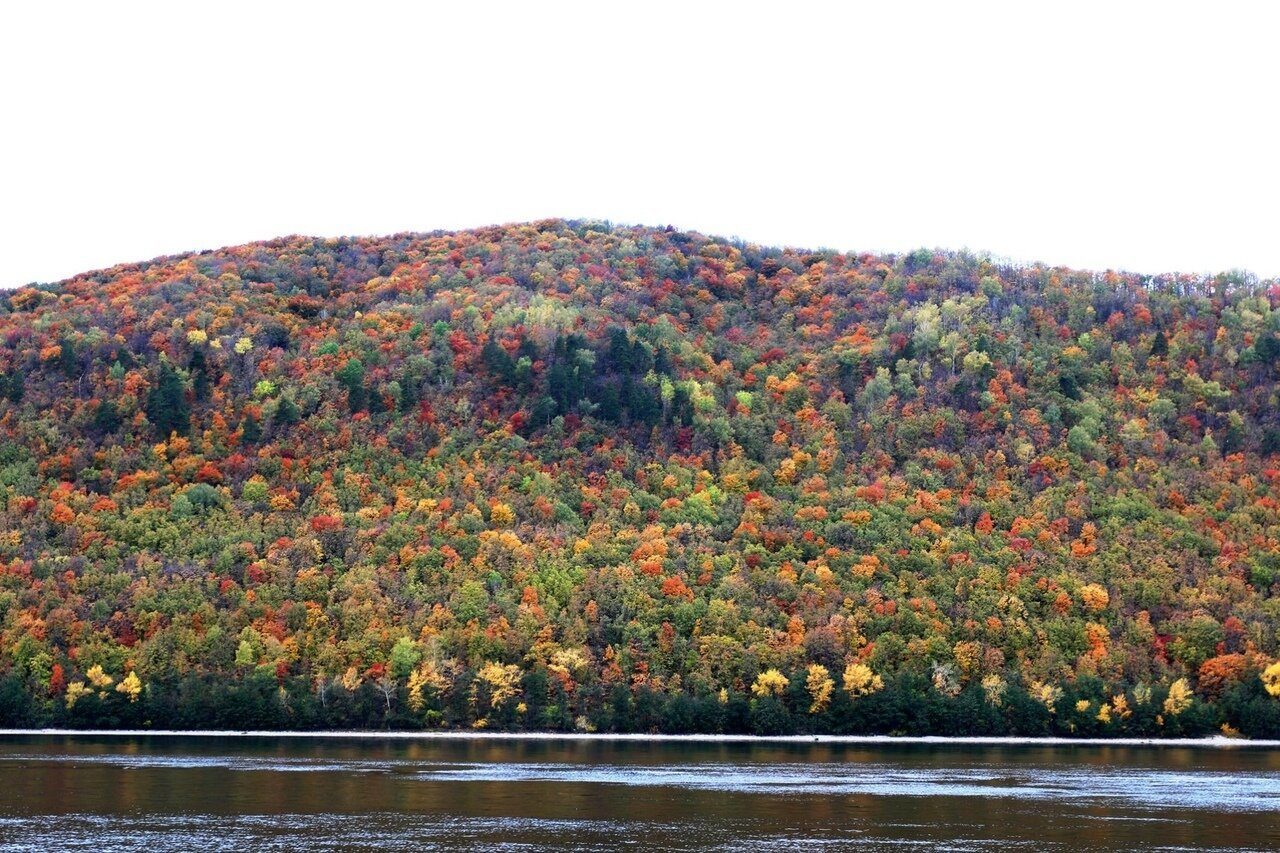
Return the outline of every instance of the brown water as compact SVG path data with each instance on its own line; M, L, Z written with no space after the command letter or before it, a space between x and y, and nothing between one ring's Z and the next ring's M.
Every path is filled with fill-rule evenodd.
M665 743L590 741L414 741L245 738L8 736L0 739L0 849L273 850L326 849L485 849L798 850L913 845L934 849L1280 849L1280 753L1272 750L1097 747Z

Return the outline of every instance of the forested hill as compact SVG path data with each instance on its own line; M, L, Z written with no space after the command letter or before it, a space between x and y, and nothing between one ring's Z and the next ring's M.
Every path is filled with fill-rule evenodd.
M330 240L297 237L122 266L0 296L0 723L90 726L357 727L799 732L1280 735L1280 404L1280 284L1236 274L1202 279L1011 267L969 254L862 255L773 249L686 232L557 220L455 233Z

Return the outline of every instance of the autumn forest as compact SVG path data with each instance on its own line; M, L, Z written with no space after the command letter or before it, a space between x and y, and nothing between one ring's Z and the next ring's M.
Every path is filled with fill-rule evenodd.
M551 220L471 231L350 239L296 237L127 265L0 293L0 725L98 727L1131 736L1280 735L1280 283L1233 272L1213 277L1084 272L931 250L896 256L777 249L674 230Z

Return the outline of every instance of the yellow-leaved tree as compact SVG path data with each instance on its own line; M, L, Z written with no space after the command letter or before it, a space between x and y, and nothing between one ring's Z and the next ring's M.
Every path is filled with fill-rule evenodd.
M882 689L884 685L881 676L875 674L868 665L858 662L852 662L846 666L843 676L843 687L854 698L872 694Z
M992 673L983 677L981 685L988 703L995 707L1001 707L1003 703L1004 697L1008 686L1006 680L997 674Z
M71 710L79 699L94 692L81 681L74 681L67 685L65 700L67 709Z
M93 687L103 690L110 686L115 681L110 675L106 674L101 665L95 664L86 673L86 677Z
M1082 601L1087 608L1092 611L1099 611L1103 610L1108 606L1110 597L1108 591L1100 585L1091 583L1083 586L1080 590L1080 596Z
M143 689L143 685L141 681L134 671L130 671L126 677L117 684L115 691L127 696L130 702L136 702Z
M488 688L490 708L497 708L516 695L521 675L519 667L515 665L504 665L494 662L488 662L477 672L477 680Z
M407 686L408 696L408 703L412 711L416 713L421 712L425 704L424 689L429 689L439 693L449 688L449 681L439 670L432 661L427 661L410 673Z
M1056 703L1062 696L1063 691L1059 687L1039 681L1032 681L1029 686L1029 693L1035 700L1040 702L1051 714L1056 713Z
M829 676L829 670L825 667L817 663L809 665L807 669L806 687L811 699L809 712L813 714L820 713L825 710L830 701L834 687L834 682Z
M759 674L752 685L751 690L756 696L761 697L781 695L791 682L776 668L771 668Z
M1264 685L1266 692L1271 696L1280 698L1280 660L1268 666L1261 674L1260 677Z
M1168 695L1163 705L1163 712L1175 717L1188 709L1192 703L1192 690L1186 678L1179 678L1171 684Z

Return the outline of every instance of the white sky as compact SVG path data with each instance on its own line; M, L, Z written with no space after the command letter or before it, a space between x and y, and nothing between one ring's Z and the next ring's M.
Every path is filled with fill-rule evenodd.
M864 4L633 2L489 4L261 3L7 3L0 12L0 287L50 280L121 262L296 233L335 235L455 228L556 216L682 227L764 243L863 250L965 247L1019 260L1155 272L1247 268L1265 277L1280 274L1280 76L1276 4L1027 2L1004 4L879 2Z

